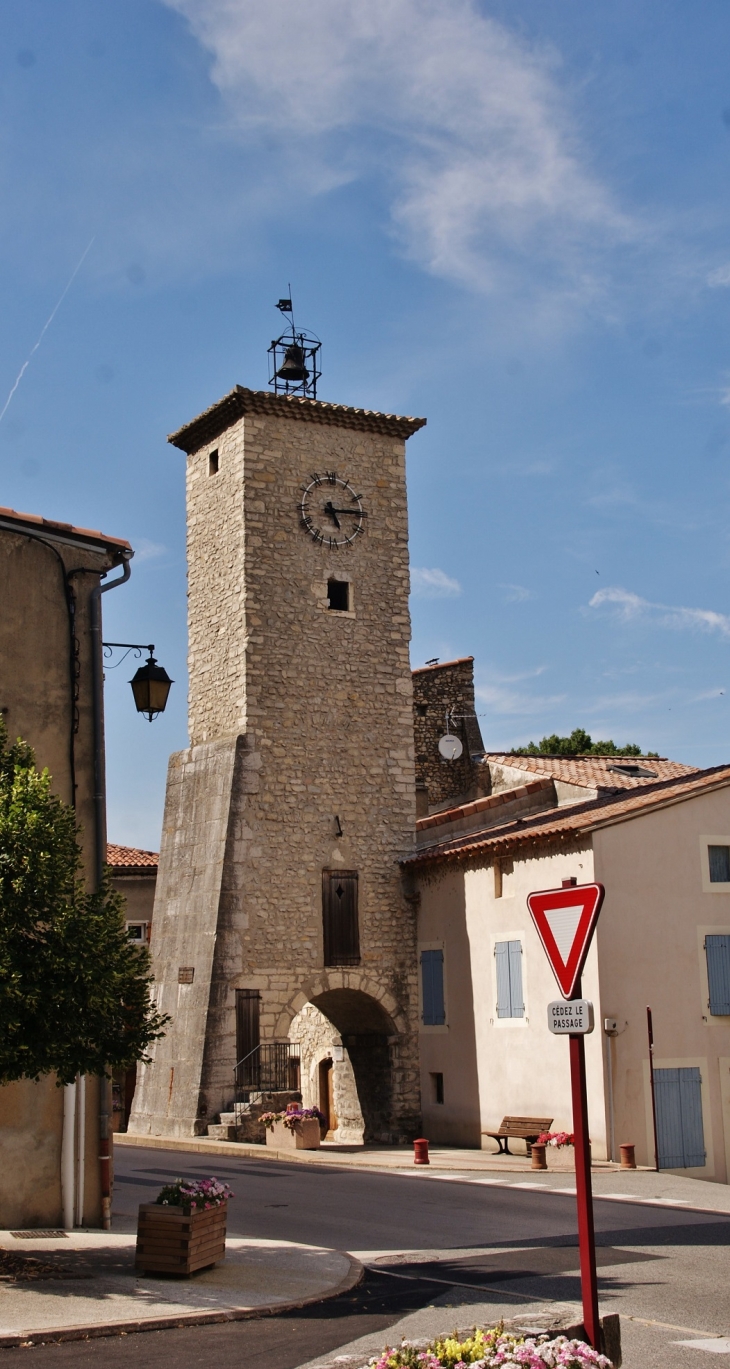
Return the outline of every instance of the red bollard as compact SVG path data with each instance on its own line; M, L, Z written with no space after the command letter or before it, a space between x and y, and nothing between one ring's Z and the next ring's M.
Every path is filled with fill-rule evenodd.
M429 1143L428 1139L424 1138L420 1138L413 1141L414 1149L414 1164L419 1165L426 1165L430 1164L428 1151Z
M634 1144L625 1143L620 1145L620 1165L622 1169L636 1169L635 1148Z

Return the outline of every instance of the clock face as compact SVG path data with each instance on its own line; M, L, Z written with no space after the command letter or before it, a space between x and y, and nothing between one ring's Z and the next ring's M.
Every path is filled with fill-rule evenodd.
M317 543L331 549L349 548L364 530L364 520L366 516L361 499L349 481L330 471L320 475L314 472L308 484L304 486L300 509L301 524Z

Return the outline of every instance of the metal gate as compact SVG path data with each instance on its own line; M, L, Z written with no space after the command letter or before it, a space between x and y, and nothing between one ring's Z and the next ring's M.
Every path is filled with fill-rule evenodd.
M674 1169L705 1166L706 1160L703 1125L700 1069L696 1067L660 1068L654 1071L656 1106L658 1161L659 1169Z

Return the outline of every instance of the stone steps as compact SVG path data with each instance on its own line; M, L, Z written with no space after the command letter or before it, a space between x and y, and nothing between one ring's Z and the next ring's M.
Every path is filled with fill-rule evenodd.
M208 1124L207 1133L209 1138L220 1141L241 1141L265 1144L266 1132L264 1125L259 1120L262 1112L284 1112L289 1102L301 1102L301 1094L292 1090L273 1094L259 1095L255 1101L245 1105L238 1105L234 1111L221 1111L218 1123Z

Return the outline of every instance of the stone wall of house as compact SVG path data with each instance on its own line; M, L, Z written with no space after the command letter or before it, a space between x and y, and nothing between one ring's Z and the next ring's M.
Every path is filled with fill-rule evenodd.
M419 817L459 802L464 802L490 792L489 769L473 758L484 750L475 706L473 656L449 662L423 667L413 671L415 758ZM459 760L448 761L439 754L438 743L447 730L447 714L456 716L449 729L461 740L463 751Z
M378 1007L382 1027L368 1036L386 1055L393 1091L378 1124L383 1139L415 1135L419 1120L416 953L413 910L403 896L398 860L413 848L415 820L407 517L404 438L387 431L369 431L341 416L334 423L323 408L322 422L290 412L248 413L188 457L190 592L190 748L180 773L187 789L169 810L178 816L163 840L151 946L162 1005L174 1002L179 952L171 956L164 906L174 897L182 942L204 967L195 969L196 1001L206 1005L206 1030L195 1035L176 1017L145 1076L143 1129L165 1135L195 1128L231 1103L235 1060L235 989L260 990L262 1041L287 1038L292 1020L310 1000L335 991L341 1032L365 995ZM366 532L346 551L318 544L301 524L301 491L314 474L330 471L350 480L363 500ZM359 872L360 965L328 969L323 964L322 875L328 869ZM217 801L227 811L225 855L219 881L196 831L209 800L194 780L198 756L215 742L236 762L208 782L219 785ZM199 1098L170 1105L168 1094L176 1058L191 1088L198 1072ZM329 577L350 581L350 609L339 613L328 608ZM176 888L165 894L165 851L181 865ZM202 940L216 924L212 965ZM218 472L209 475L211 450L218 451ZM200 897L207 911L192 916Z

